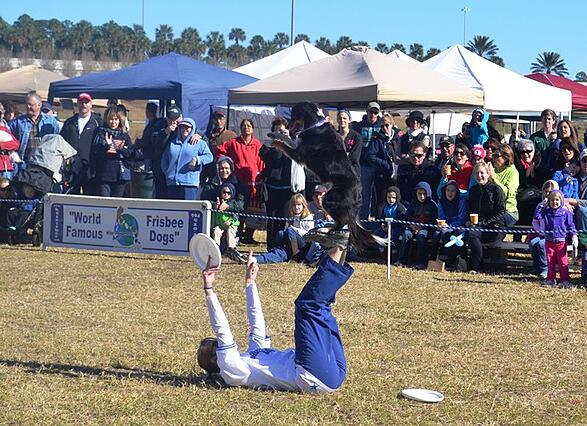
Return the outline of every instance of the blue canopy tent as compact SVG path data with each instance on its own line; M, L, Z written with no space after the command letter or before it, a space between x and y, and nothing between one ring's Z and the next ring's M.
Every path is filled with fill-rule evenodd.
M67 98L76 98L82 92L90 93L95 99L158 99L163 101L174 100L182 109L184 116L193 118L200 129L205 129L209 121L210 107L214 105L227 105L228 89L244 86L257 80L255 78L212 65L175 53L152 58L125 68L114 71L92 73L78 77L51 83L48 96L50 102L56 97Z

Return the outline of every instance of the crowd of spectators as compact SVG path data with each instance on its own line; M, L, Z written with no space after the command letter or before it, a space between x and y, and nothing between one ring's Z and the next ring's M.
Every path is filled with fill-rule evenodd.
M449 269L455 269L465 258L468 271L475 272L482 268L483 243L503 238L503 229L518 225L533 226L536 232L526 237L534 261L533 272L550 283L554 280L549 272L550 258L560 256L560 244L553 250L545 223L545 212L561 208L570 213L576 227L563 236L573 242L573 237L587 232L587 152L571 120L558 120L553 110L546 110L541 114L542 128L527 138L522 133L514 134L507 143L491 125L489 112L477 108L456 137L444 136L438 140L436 150L427 131L427 121L421 111L411 111L405 121L405 132L397 126L391 113L382 110L377 102L370 102L361 121L352 122L350 111L341 108L332 124L337 130L362 188L360 218L405 220L414 224L392 223L394 261L398 264L424 269L428 261L443 257ZM316 259L316 250L302 240L308 224L329 219L321 207L321 198L329 188L318 183L310 171L305 170L305 186L300 187L298 166L279 150L260 142L266 136L256 134L253 121L246 119L241 122L238 134L227 128L225 111L213 110L207 133L203 131L174 104L167 108L165 117L157 117L157 104L148 103L145 111L146 123L142 136L133 142L129 135L127 108L112 101L102 116L94 112L92 94L82 92L77 98L77 113L61 124L49 106L33 93L28 96L25 114L16 114L12 105L0 106L0 213L0 227L10 227L10 199L22 200L29 189L10 184L27 165L30 154L46 135L59 134L78 152L67 173L63 173L60 188L67 193L119 197L126 193L132 168L153 174L153 197L161 199L210 200L216 211L213 218L213 236L231 258L244 260L236 247L240 244L255 244L255 228L267 227L267 253L258 256L261 262L293 260L310 263ZM279 116L272 124L272 133L287 133L287 121ZM383 236L387 234L387 224L380 221L365 224L374 232ZM242 213L259 213L288 220L260 220Z

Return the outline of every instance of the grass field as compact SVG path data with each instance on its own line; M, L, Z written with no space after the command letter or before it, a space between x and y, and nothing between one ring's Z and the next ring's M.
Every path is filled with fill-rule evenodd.
M48 253L29 247L0 246L4 269L0 283L0 424L335 424L587 424L587 291L543 289L524 275L477 275L425 272L394 268L391 284L385 280L385 266L372 263L355 263L355 274L339 294L335 310L346 346L349 370L348 379L336 394L315 396L220 387L205 381L193 360L199 338L211 334L200 281L189 259L51 249ZM296 263L262 267L258 283L274 346L281 348L292 345L293 300L312 271ZM218 292L239 343L244 343L247 335L243 289L243 267L227 262L218 278ZM434 406L398 398L399 390L409 387L426 387L445 393L445 401Z

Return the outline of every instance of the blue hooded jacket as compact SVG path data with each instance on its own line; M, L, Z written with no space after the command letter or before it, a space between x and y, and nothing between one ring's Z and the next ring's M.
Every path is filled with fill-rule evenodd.
M198 143L192 145L189 141L192 135L195 134L197 129L194 121L190 118L186 118L182 121L192 124L192 128L185 140L181 141L181 129L178 129L177 138L169 143L163 155L161 163L161 168L165 175L167 185L172 186L199 186L200 180L200 174L203 166L213 161L213 156L205 140L201 139ZM193 169L190 165L192 158L196 158L197 163Z
M439 199L438 206L438 218L446 220L446 221L449 226L456 227L464 226L467 216L467 200L459 196L459 190L458 185L454 180L450 180L443 189L441 198ZM445 193L446 187L453 185L457 191L456 197L451 201L447 200Z
M471 145L469 148L477 144L484 145L489 138L488 128L487 124L489 117L489 113L482 108L478 108L473 111L472 116L474 116L476 112L480 112L482 115L482 119L479 127L472 121L469 127L469 131L471 140Z

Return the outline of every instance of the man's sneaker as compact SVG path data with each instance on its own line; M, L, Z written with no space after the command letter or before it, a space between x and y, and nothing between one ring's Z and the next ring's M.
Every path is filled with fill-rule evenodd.
M225 254L229 257L228 258L240 264L243 264L247 262L247 258L235 248L228 248Z
M317 242L324 248L330 248L337 247L343 249L347 249L350 233L348 230L343 229L337 230L332 230L328 228L314 228L306 233L304 236L304 240L308 242Z
M543 283L544 286L549 287L553 287L557 284L556 283L554 280L550 280L546 279Z

